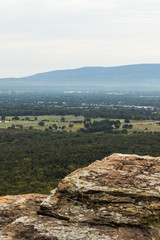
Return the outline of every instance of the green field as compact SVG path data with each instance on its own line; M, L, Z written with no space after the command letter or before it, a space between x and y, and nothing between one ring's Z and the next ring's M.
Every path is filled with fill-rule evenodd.
M43 116L37 116L37 118L35 121L35 116L21 116L20 115L19 120L12 120L13 116L7 117L6 117L5 121L1 121L0 124L0 128L5 128L12 127L19 128L21 124L21 127L22 125L24 129L29 129L27 128L33 127L33 129L37 129L44 130L47 128L52 127L53 131L54 130L54 126L52 125L56 124L58 128L57 130L61 131L63 126L65 126L64 130L68 131L72 131L74 132L78 130L79 129L84 127L84 123L73 123L73 121L84 121L84 117L83 116L79 116L69 115L64 116L64 121L62 122L61 120L62 116L52 115L45 115ZM133 124L133 128L128 130L129 134L135 131L140 132L144 131L145 132L160 132L160 126L157 121L149 120L131 120L129 124ZM99 121L103 119L101 118L95 118L97 119L92 118L91 121ZM121 125L120 129L122 130L123 125L125 124L123 119L121 119ZM39 122L40 122L42 121L44 122L44 126L39 126ZM69 128L69 124L73 124L73 126ZM29 118L28 120L25 118Z
M54 130L53 124L56 124L58 128L61 128L63 126L67 127L64 129L68 131L70 130L75 131L78 129L83 127L83 123L75 123L75 124L71 121L83 121L85 117L79 116L76 117L71 115L64 116L65 120L63 123L61 120L62 116L50 115L46 115L44 116L37 116L37 117L36 121L34 116L21 116L20 115L19 120L12 120L13 117L6 117L5 121L1 121L0 124L0 128L5 128L12 127L14 124L15 128L19 128L19 125L22 125L24 129L28 129L29 127L33 127L33 129L39 129L44 130L49 127L53 127ZM40 122L42 121L44 122L44 126L39 126L39 122ZM69 127L69 124L73 124L73 127ZM26 118L29 118L29 120L26 120Z
M131 133L135 131L140 132L160 132L160 125L156 123L160 122L159 121L147 120L131 120L130 123L127 124L132 124L133 126L133 128L127 131ZM127 123L124 123L124 120L121 120L121 129L123 125Z

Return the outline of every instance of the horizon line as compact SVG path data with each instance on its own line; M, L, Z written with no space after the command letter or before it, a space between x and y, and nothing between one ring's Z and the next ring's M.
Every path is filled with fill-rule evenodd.
M16 79L25 78L38 75L41 74L49 73L53 72L66 71L75 70L87 68L112 68L125 67L129 66L144 65L160 65L160 63L134 63L132 64L117 65L109 66L84 66L72 68L68 68L60 69L50 70L43 72L33 73L33 74L20 77L0 77L0 79Z

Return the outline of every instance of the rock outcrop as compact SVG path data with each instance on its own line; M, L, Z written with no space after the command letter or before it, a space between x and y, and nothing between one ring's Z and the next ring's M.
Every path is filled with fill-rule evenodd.
M9 240L14 239L55 240L90 240L156 240L160 239L160 158L146 156L130 155L114 154L100 161L96 161L87 167L77 170L65 177L55 190L52 191L50 196L36 195L10 196L0 198L0 227L1 225L0 239L4 239Z

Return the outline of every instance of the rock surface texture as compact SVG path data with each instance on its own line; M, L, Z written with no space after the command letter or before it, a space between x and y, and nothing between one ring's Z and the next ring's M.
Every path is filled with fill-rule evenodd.
M149 240L156 240L160 239L160 158L146 156L130 155L114 154L100 161L96 161L87 167L77 170L65 177L55 190L52 191L50 196L46 198L46 196L35 194L15 196L0 197L0 227L1 225L0 239L9 240L13 239L54 240Z

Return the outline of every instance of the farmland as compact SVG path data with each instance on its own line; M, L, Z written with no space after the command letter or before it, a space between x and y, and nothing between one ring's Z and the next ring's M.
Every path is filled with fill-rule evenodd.
M78 116L79 117L70 116L70 115L63 117L64 116L48 115L43 115L45 116L40 116L36 117L32 116L22 116L18 117L18 120L14 120L13 117L14 116L6 117L5 121L1 121L0 124L0 128L22 128L27 129L31 128L35 129L44 130L47 128L52 128L54 129L53 125L55 125L58 127L57 130L63 129L62 128L64 125L65 127L64 129L68 131L72 128L72 131L76 131L78 129L83 127L83 125L84 117ZM39 126L39 122L44 122L44 124L43 126ZM74 123L74 121L79 122L81 123Z
M101 159L115 152L128 153L135 153L133 154L160 156L160 150L159 146L160 138L160 111L159 98L155 97L151 98L137 96L100 94L102 95L86 94L74 94L48 95L28 93L21 93L11 94L0 94L0 174L1 187L0 185L0 195L35 192L44 193L49 193L50 190L56 187L60 180L69 173L80 167L86 166L97 159ZM142 106L136 106L137 103Z
M43 130L43 131L47 129L54 131L56 130L61 131L70 131L75 132L81 128L84 128L84 120L85 120L84 116L64 115L66 116L56 115L46 115L42 116L22 116L18 117L18 120L13 120L14 116L7 116L5 120L0 122L0 128L5 128L3 129L12 128L17 128ZM160 132L160 128L159 121L151 120L130 120L130 124L134 127L128 130L128 133L141 132ZM91 122L96 121L100 121L104 119L105 118L91 118ZM124 123L125 125L124 119L120 119L121 124L120 129L122 130L123 128ZM44 125L42 126L39 125L39 122L44 122ZM57 128L54 127L57 126Z
M132 129L130 129L129 128L128 133L141 132L160 132L160 128L159 121L147 120L130 120L130 124L133 125ZM121 120L121 129L125 123L124 124L124 120Z

